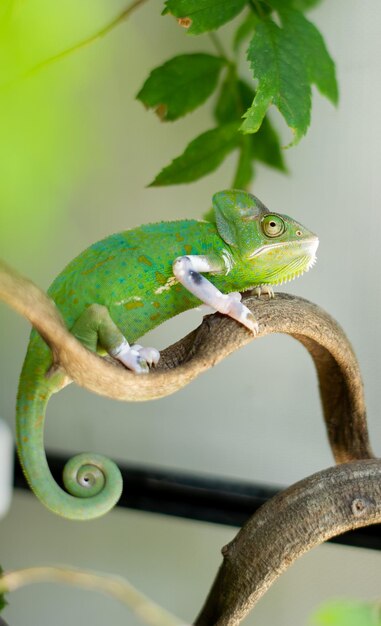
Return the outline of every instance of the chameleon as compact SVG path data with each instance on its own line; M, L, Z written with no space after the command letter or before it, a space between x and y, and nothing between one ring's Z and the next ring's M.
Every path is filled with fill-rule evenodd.
M274 298L273 286L292 279L310 269L315 262L319 241L316 235L288 216L269 211L256 196L242 190L226 190L215 193L212 199L212 209L203 220L189 219L148 224L112 235L92 245L72 260L56 278L47 292L58 308L68 329L87 348L102 355L109 354L137 374L145 374L158 363L161 354L153 347L143 347L137 342L140 337L161 323L184 311L204 304L234 319L251 333L258 334L258 325L253 314L241 301L241 292L252 290L260 297L262 293ZM24 473L35 495L50 511L67 518L81 520L95 518L109 511L119 499L122 489L121 473L115 464L99 454L80 454L69 460L64 469L64 489L57 484L50 471L44 449L44 426L46 407L51 396L70 382L63 371L53 365L52 351L33 328L19 382L16 412L16 437L18 454Z

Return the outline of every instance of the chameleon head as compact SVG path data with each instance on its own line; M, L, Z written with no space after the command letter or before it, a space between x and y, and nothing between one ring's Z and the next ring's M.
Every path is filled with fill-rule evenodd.
M311 268L316 260L316 253L319 243L318 237L302 225L286 215L270 212L255 196L243 191L232 190L219 192L213 196L213 202L216 218L216 224L220 235L230 247L234 256L238 256L252 276L254 285L271 285L280 284L295 278Z

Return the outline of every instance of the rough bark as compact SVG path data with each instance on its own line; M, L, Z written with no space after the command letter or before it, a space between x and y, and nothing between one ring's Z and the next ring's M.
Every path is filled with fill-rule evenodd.
M195 622L195 626L237 626L278 577L298 558L317 545L348 530L364 526L381 521L381 460L369 459L339 465L317 473L293 485L264 504L239 532L232 542L222 549L224 559L202 611Z

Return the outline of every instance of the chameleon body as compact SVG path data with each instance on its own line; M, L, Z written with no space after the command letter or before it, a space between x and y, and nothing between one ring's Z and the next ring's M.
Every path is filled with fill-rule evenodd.
M256 334L258 327L253 315L241 302L239 292L251 289L273 296L272 286L291 279L309 269L314 264L318 240L314 234L287 216L269 212L255 196L241 191L222 191L213 196L214 213L211 221L186 220L144 225L138 228L113 235L91 246L72 261L54 281L47 292L59 309L68 328L88 348L103 354L107 352L138 373L144 373L157 362L159 355L155 349L132 345L141 336L164 321L203 302L232 317ZM88 519L102 515L113 507L120 496L122 485L120 473L115 464L98 455L86 454L75 457L68 462L64 472L65 492L53 479L46 461L43 438L46 405L51 395L67 384L67 378L61 370L52 368L51 351L37 332L33 329L21 375L18 394L16 424L18 453L26 476L37 497L53 512L72 519Z

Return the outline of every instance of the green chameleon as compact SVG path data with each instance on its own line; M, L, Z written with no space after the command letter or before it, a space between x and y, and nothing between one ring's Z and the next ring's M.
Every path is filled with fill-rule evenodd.
M252 313L241 301L241 291L254 289L259 297L264 292L273 297L272 286L292 279L306 271L314 264L319 238L290 217L271 212L255 197L243 191L230 190L216 193L213 198L213 209L207 221L187 220L149 224L110 236L92 245L72 261L54 281L48 291L61 313L68 328L90 350L111 355L137 374L146 373L161 357L155 348L144 348L135 342L148 331L175 315L204 303L239 322L255 335L259 327ZM33 329L20 379L17 402L17 444L19 457L29 484L36 495L51 511L70 519L90 519L104 514L114 506L121 494L122 482L120 472L114 463L98 455L86 454L78 455L69 461L64 470L64 483L68 493L59 487L51 475L45 456L43 434L46 405L51 395L70 382L62 371L53 368L51 351L37 332Z

